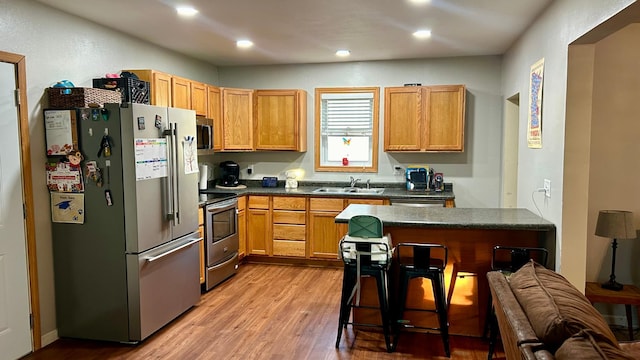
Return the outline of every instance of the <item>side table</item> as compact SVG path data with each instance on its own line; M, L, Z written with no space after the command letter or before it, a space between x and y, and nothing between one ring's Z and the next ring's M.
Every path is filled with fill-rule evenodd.
M631 306L636 306L640 315L640 288L633 285L627 285L626 283L621 291L615 291L602 288L599 283L591 282L586 282L585 295L591 303L599 303L618 304L625 305L629 336L629 340L633 340L632 315L631 310Z

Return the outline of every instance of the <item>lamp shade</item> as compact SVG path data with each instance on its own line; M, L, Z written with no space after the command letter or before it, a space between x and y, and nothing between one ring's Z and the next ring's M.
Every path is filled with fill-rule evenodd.
M601 210L599 213L596 226L595 235L605 237L619 239L635 239L637 235L633 220L633 213L629 211L611 210Z

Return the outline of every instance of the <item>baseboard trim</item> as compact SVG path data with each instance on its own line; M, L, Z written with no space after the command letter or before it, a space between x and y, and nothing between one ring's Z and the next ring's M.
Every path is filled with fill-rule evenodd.
M57 329L54 330L49 332L41 336L41 341L42 347L44 347L54 342L55 341L59 338L58 336Z

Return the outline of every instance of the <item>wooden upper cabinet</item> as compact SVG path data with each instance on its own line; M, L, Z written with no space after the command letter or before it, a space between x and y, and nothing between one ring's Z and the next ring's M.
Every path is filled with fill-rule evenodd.
M149 82L150 86L150 104L159 106L170 107L172 106L172 98L171 87L172 75L154 70L122 70L131 72L137 75L140 80Z
M207 93L207 86L206 84L194 81L190 81L190 95L191 103L190 108L195 111L196 115L207 117L208 112Z
M254 128L255 150L283 150L303 152L307 150L307 124L306 103L307 93L303 90L255 90Z
M420 87L398 87L396 88L385 88L385 106L384 129L384 147L385 151L421 151L422 117L422 98L423 92Z
M222 98L223 104L222 108L223 114L223 142L222 151L250 151L254 150L253 137L253 90L244 89L222 88Z
M223 142L223 132L222 109L222 101L220 88L215 86L207 85L207 96L208 106L207 117L213 120L213 150L217 151L222 150Z
M173 107L187 109L191 109L191 81L187 79L175 76L173 76L171 81L172 81L171 87L172 99Z
M426 88L426 105L425 130L426 136L424 145L426 150L457 151L464 151L464 145L465 96L466 91L464 85L453 85L449 86L432 86Z
M466 90L464 85L444 85L442 86L407 87L399 87L385 88L385 104L384 147L385 151L408 151L412 152L443 151L460 152L464 150L465 95Z

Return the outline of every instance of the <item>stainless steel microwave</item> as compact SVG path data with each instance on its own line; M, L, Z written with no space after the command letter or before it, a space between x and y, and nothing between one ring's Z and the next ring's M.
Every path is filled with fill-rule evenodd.
M201 118L197 118L196 122L197 140L197 149L213 149L213 125L211 119Z

